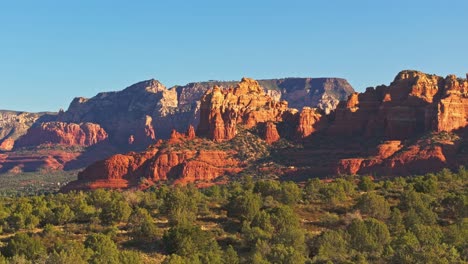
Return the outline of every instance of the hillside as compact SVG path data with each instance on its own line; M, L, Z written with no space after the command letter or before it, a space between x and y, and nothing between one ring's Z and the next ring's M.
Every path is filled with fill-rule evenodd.
M224 176L234 176L244 171L257 175L270 175L298 181L313 177L332 177L338 174L369 174L381 177L420 174L439 171L445 168L454 169L466 164L467 156L466 128L468 113L468 81L451 75L445 78L416 71L401 71L390 85L367 89L364 93L353 93L347 100L340 103L335 111L327 115L323 110L306 107L299 111L289 107L287 101L278 101L263 90L258 81L245 78L233 87L225 88L216 85L202 96L200 108L200 120L195 137L192 132L183 135L174 130L169 141L161 141L140 153L131 152L123 155L117 155L96 163L80 173L78 181L71 184L68 188L80 188L113 187L117 188L140 187L141 179L146 179L145 184L154 184L162 181L205 184Z
M91 98L76 97L70 104L69 108L56 114L2 112L0 119L0 152L0 173L10 172L14 173L25 172L79 169L117 153L125 153L129 151L142 151L160 139L169 139L172 130L185 131L191 125L196 127L199 121L200 101L203 95L214 83L226 88L234 85L234 82L202 82L167 88L157 80L147 80L132 85L121 91L109 92L102 92ZM263 88L276 98L293 98L297 108L306 105L313 107L321 107L326 111L334 110L339 100L344 99L355 90L344 79L328 78L286 78L261 81Z

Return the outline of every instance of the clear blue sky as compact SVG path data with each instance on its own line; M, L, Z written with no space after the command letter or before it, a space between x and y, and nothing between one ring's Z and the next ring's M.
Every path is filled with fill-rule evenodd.
M211 79L238 80L243 76L258 78L297 77L344 77L360 92L366 87L389 83L398 71L405 69L416 69L445 76L450 73L464 77L468 69L468 0L452 1L351 0L225 1L148 1L88 0L72 1L24 0L0 1L0 109L36 111L66 109L74 96L90 97L101 91L118 90L138 81L153 78L160 80L167 86Z

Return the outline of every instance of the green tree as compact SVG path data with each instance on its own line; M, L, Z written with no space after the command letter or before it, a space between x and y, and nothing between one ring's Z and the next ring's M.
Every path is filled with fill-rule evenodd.
M122 200L111 200L104 208L103 206L101 213L99 217L102 223L107 224L107 225L114 224L119 222L123 222L127 221L131 213L131 208L126 201Z
M70 194L71 196L70 200L68 205L75 215L75 217L76 221L81 222L86 222L94 216L96 216L96 208L87 202L88 195L82 192L77 192L79 193L74 193Z
M86 248L82 242L74 241L66 241L58 244L53 248L53 252L49 256L46 262L48 264L66 264L70 263L83 264L88 263L89 260L92 254L92 250Z
M322 186L319 190L320 197L324 202L329 204L336 205L346 200L348 196L354 195L355 189L352 183L343 179L337 179L330 183L322 185Z
M388 203L385 198L381 196L374 193L366 193L359 198L356 207L362 213L381 220L387 219L390 215L390 207Z
M229 245L227 249L225 250L223 258L223 263L228 264L239 264L240 262L239 256L238 255L234 248L233 249L232 245Z
M429 194L435 194L438 188L438 181L436 176L434 175L429 175L431 176L422 177L418 177L414 179L414 183L413 184L414 188L417 192L421 192Z
M72 211L68 205L64 204L57 207L52 210L54 218L53 217L52 222L59 225L64 225L62 224L68 223L74 220L75 216L74 212Z
M281 189L281 185L278 181L272 180L261 180L263 181L258 181L256 182L253 190L255 193L259 193L263 197L271 196L277 199L280 193Z
M157 227L154 222L153 219L146 209L142 208L136 208L130 217L127 226L129 232L134 239L138 241L147 242L151 242L155 241L157 237L158 231Z
M431 225L435 223L437 219L437 215L432 211L432 207L430 204L431 198L425 194L417 192L411 189L405 191L402 196L400 206L404 210L408 210L407 214L405 218L405 223L407 227L417 224L424 224Z
M317 178L313 178L308 180L303 189L303 192L304 200L311 202L320 198L319 192L322 187L323 189L323 185L324 185L321 180Z
M268 256L268 260L272 263L296 264L302 264L306 262L307 258L305 257L303 253L302 253L292 246L288 246L284 244L276 244L271 247L271 250Z
M288 182L284 182L281 184L280 197L280 201L285 204L292 205L297 203L301 198L302 191L296 183L289 181Z
M420 251L420 244L416 236L412 232L408 231L403 233L396 238L392 243L392 247L395 253L392 257L392 263L418 263L418 257L416 253Z
M119 263L119 251L117 248L116 244L112 241L110 237L103 234L91 234L86 238L85 243L85 247L91 249L93 253L90 260L90 263L95 264L110 264Z
M347 229L350 235L350 245L355 249L361 252L366 252L370 254L375 257L380 257L385 247L390 241L390 234L386 224L375 219L369 218L364 221L358 220L354 220Z
M452 193L448 193L441 202L441 204L443 207L447 216L450 217L457 219L468 217L468 196L463 194Z
M35 260L46 254L46 249L38 237L32 237L27 234L23 233L18 233L9 241L4 250L5 255L8 257L12 257L16 255L21 255L25 256L29 260Z
M468 239L466 239L468 236L468 219L465 219L461 221L451 225L447 228L443 238L443 242L447 243L454 246L460 253L463 259L468 259Z
M423 245L435 246L440 244L443 236L443 234L440 228L436 226L430 226L418 224L413 226L412 226L411 230L412 232L417 238L421 245L425 246Z
M213 236L209 233L200 229L200 227L191 225L187 225L176 225L171 227L163 236L163 241L166 249L169 254L176 254L180 256L198 259L203 263L222 263L222 252Z
M320 236L315 239L314 248L315 255L313 260L323 262L330 261L334 263L339 263L344 261L349 258L349 246L346 232L332 230L328 230L323 232Z
M183 257L176 254L170 254L163 262L163 264L185 264L190 263L189 260L189 259Z
M181 224L186 224L193 223L196 219L198 211L198 206L202 199L201 193L193 186L186 187L174 187L164 198L164 202L163 211L167 214L172 225Z
M363 176L359 182L358 187L361 191L367 192L371 191L375 189L375 184L372 178L373 177L368 176Z
M260 196L251 192L247 192L243 194L232 198L231 198L227 206L228 216L237 218L243 221L251 221L260 210L261 209L262 201Z
M31 201L32 209L32 214L38 218L39 222L44 222L46 221L48 217L52 215L51 207L48 203L44 196L34 196L36 197L32 197Z
M119 263L122 264L137 264L144 263L143 259L140 253L136 251L126 250L119 252Z
M26 198L21 198L12 205L13 209L10 215L7 220L9 227L15 230L23 229L24 228L31 229L37 226L40 220L37 216L33 215L33 207Z
M389 222L389 228L392 234L402 234L405 230L405 226L403 221L403 217L399 209L397 208L393 208L390 217L388 224Z

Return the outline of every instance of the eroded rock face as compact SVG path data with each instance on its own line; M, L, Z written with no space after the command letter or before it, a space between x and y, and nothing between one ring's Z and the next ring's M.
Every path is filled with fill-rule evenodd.
M0 144L0 150L5 151L9 151L13 149L15 142L12 138L7 138L3 140L2 140Z
M146 151L139 153L117 154L105 160L97 162L87 168L78 174L78 181L74 182L67 186L66 190L77 189L116 188L139 187L139 181L142 177L152 182L167 181L184 184L199 181L211 181L222 175L238 173L241 170L240 165L240 161L234 158L231 151L210 150L173 150L164 146L162 141ZM169 140L169 145L176 143Z
M459 164L456 153L460 152L459 143L445 142L434 143L430 140L422 139L412 143L405 144L397 140L413 139L429 133L455 132L467 126L468 114L468 81L451 75L445 78L414 71L401 71L389 86L380 86L374 89L370 88L364 94L354 94L350 96L347 102L340 105L336 112L335 120L330 130L334 135L364 135L368 137L380 137L391 140L377 146L375 150L368 153L369 158L347 158L339 160L336 170L337 173L354 174L407 175L424 173L436 171L446 167L454 167Z
M124 146L130 142L132 146L128 147L132 149L144 148L150 144L155 143L158 130L158 118L165 116L172 111L171 109L177 106L177 95L176 91L169 90L159 82L155 80L148 80L133 85L119 92L109 92L101 93L90 99L82 98L75 98L70 105L67 111L62 113L58 117L59 121L70 123L79 123L88 122L98 124L107 131L110 140L116 144Z
M258 80L261 86L273 91L279 92L279 96L276 100L284 100L288 102L289 107L299 109L306 107L318 108L327 114L336 108L339 102L345 100L354 90L351 86L345 79L335 78L284 78L286 79L270 80ZM272 92L273 95L276 95Z
M303 139L309 136L313 133L323 128L324 128L324 123L323 116L318 112L314 109L308 107L304 107L304 108L300 114L297 128L296 133L298 137L299 138Z
M406 176L411 175L422 174L439 171L444 168L451 167L457 163L455 154L457 147L452 144L431 144L423 139L413 144L405 146L387 142L379 146L379 152L374 156L367 158L355 158L343 159L338 162L336 173L355 175L353 174L391 175Z
M11 173L32 172L44 170L63 170L66 163L77 159L80 153L76 152L66 152L61 150L41 149L37 149L33 151L24 151L20 153L16 152L10 152L6 154L0 154L0 173L4 173L8 172Z
M292 128L292 136L287 138L299 140L301 148L290 147L275 149L277 171L286 173L293 172L303 175L330 176L341 174L408 175L429 172L460 165L460 155L464 139L457 139L451 132L444 136L445 131L452 132L465 129L468 115L467 92L467 81L450 76L444 78L413 71L402 71L390 85L367 89L364 93L352 93L347 101L341 103L334 113L327 115L324 110L306 107L300 112L290 108L286 102L279 102L267 94L259 82L245 78L235 86L222 88L217 86L205 93L200 104L200 123L196 133L211 140L195 138L195 130L191 125L185 134L173 129L167 141L161 141L144 152L116 155L109 159L94 164L82 172L74 188L90 188L105 187L124 188L137 186L140 178L145 178L153 182L164 181L182 183L213 180L222 175L238 173L246 166L257 166L240 160L230 144L262 142L272 143L280 139L286 128ZM237 130L241 126L247 129L251 136L247 142L246 133L230 142L242 129ZM208 149L203 148L208 143L219 147Z
M215 81L191 83L184 86L178 86L168 89L157 80L147 80L130 86L121 91L100 93L91 98L78 97L72 101L67 111L61 111L57 114L53 113L40 113L36 114L7 111L0 111L0 151L13 151L9 155L16 158L10 160L7 167L13 166L24 167L35 167L27 165L31 159L14 151L25 152L21 147L36 148L35 144L62 144L69 145L90 146L103 139L103 135L93 136L91 131L75 126L84 123L92 123L100 126L107 134L108 145L99 144L98 148L82 149L77 152L71 148L64 151L63 155L72 154L80 161L75 164L88 165L87 162L102 159L111 154L143 150L150 145L156 143L158 139L171 139L172 130L186 131L193 126L186 138L195 138L194 128L198 126L201 106L200 101L204 93L216 84L225 89L236 86L236 82ZM353 89L344 79L328 78L287 78L283 79L260 80L259 83L262 91L268 91L275 102L283 98L293 101L290 106L300 108L305 105L314 107L320 103L322 108L333 108L335 100L344 99ZM249 117L245 122L252 125L263 120L269 120L271 113L263 112L258 112ZM218 129L217 133L228 134L219 137L232 137L236 130L232 127L224 131ZM57 159L61 167L68 168L68 159ZM63 123L54 127L49 123L57 121ZM23 136L19 145L14 142ZM34 127L28 135L24 135L32 127ZM42 160L39 156L33 160ZM58 129L55 132L49 129ZM16 165L11 165L16 161Z
M59 122L47 122L30 128L27 133L16 142L17 147L34 146L45 144L56 144L70 146L91 146L107 139L108 136L105 130L96 124L90 123L85 123L79 124Z
M101 93L90 99L79 97L74 99L67 110L59 115L58 121L77 123L88 122L99 124L108 132L110 140L122 146L131 142L127 149L143 149L147 146L156 142L156 138L161 139L168 139L173 129L180 131L186 131L190 125L198 128L202 96L215 85L220 87L220 91L236 86L236 82L215 81L191 83L184 86L176 86L169 89L156 80L148 80L133 85L119 92L109 92ZM300 109L304 106L323 108L327 112L332 110L337 106L337 102L344 99L354 91L346 80L335 78L286 78L282 79L261 80L256 84L258 93L268 91L272 98L291 101L291 107ZM235 133L232 129L222 133ZM247 99L240 99L244 104ZM229 138L230 134L223 136ZM253 119L262 117L254 116ZM219 118L213 115L214 119Z
M379 86L375 88L369 88L362 94L352 94L346 103L341 103L335 111L335 119L329 131L333 134L338 135L344 134L351 135L366 135L370 137L383 136L387 139L406 139L428 131L451 131L467 126L468 104L467 83L466 79L456 79L453 75L444 78L415 71L401 71L389 86Z
M288 111L288 105L286 101L277 102L267 95L260 86L258 82L252 79L245 78L233 88L223 90L219 86L215 86L212 90L207 92L203 97L201 101L200 122L197 130L197 134L214 140L218 142L232 139L237 133L236 125L241 124L248 128L255 127L258 123L273 122L279 122L283 120Z
M267 122L265 125L263 138L267 143L271 144L279 140L280 138L276 125L272 122Z
M280 79L274 79L258 80L259 84L266 93L270 97L275 101L287 101L291 108L301 109L304 107L309 107L318 108L322 110L327 114L336 108L339 102L344 100L355 91L350 84L344 79L336 78L284 78ZM205 92L213 88L213 86L218 86L223 90L236 86L237 82L233 81L223 82L225 81L211 81L207 82L190 83L184 86L179 86L175 87L179 96L179 109L187 109L190 113L187 118L187 123L197 127L199 122L200 101ZM187 127L173 127L179 131L183 131Z
M285 150L280 154L289 160L284 165L294 166L301 175L332 176L338 174L366 174L392 176L403 176L438 171L444 168L456 168L466 162L466 131L468 116L468 80L449 75L445 78L414 71L401 71L389 86L379 86L375 88L369 88L363 93L352 93L346 102L341 102L337 109L327 118L322 129L311 132L310 125L306 126L304 124L314 123L315 119L309 119L307 110L301 113L297 134L303 136L304 149L291 151ZM432 139L441 137L447 140ZM323 121L323 117L317 120Z
M45 120L50 120L54 119L54 113L32 113L22 112L8 111L0 110L0 151L8 151L12 150L14 146L17 139L25 134L28 130L36 121Z

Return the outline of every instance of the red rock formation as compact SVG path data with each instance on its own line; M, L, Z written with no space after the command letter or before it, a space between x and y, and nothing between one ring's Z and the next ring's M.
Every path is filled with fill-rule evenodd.
M191 125L190 125L186 133L186 135L187 139L191 140L195 138L196 136L194 127Z
M256 80L244 78L236 87L223 90L216 86L202 97L200 112L200 122L197 132L198 135L207 137L217 142L231 139L237 134L236 125L241 124L248 128L252 128L258 124L270 121L275 122L282 121L288 111L287 102L276 102L264 92Z
M134 135L131 136L133 136L133 140L131 144L136 144L142 146L147 146L156 142L156 134L155 129L153 126L153 120L151 116L147 115L136 125L135 130L136 130Z
M29 172L44 170L63 170L66 163L70 162L77 159L80 154L79 152L69 152L58 150L43 149L39 149L34 151L25 151L21 153L13 152L8 152L10 153L0 155L0 173L10 172L14 173Z
M304 150L284 151L283 155L291 160L284 165L294 166L297 170L297 174L307 174L319 176L331 176L337 174L367 174L393 176L411 175L437 171L447 167L454 168L464 164L463 149L466 144L464 130L466 131L468 116L468 81L451 76L445 78L414 71L402 71L389 86L381 86L374 88L369 88L363 93L352 94L346 102L342 102L333 114L329 118L329 123L316 138L313 132L304 143ZM452 138L446 142L435 142L424 137L441 137ZM299 125L297 134L306 130ZM306 122L301 118L300 124ZM307 114L303 111L302 116ZM458 134L459 140L454 133ZM390 139L382 143L377 143Z
M435 130L438 131L452 131L461 128L465 127L467 125L468 111L468 98L462 97L456 94L449 94L446 98L441 99L437 107L437 118L436 122L437 126Z
M318 176L329 176L339 174L407 175L436 171L446 167L455 167L468 158L460 159L466 134L460 134L460 129L466 130L468 114L468 81L450 76L444 78L413 71L402 71L390 85L367 89L364 93L350 95L348 101L342 102L333 114L326 115L307 107L299 114L297 110L289 109L287 103L275 101L262 90L256 81L244 78L235 88L222 89L216 86L203 96L200 108L200 122L196 135L204 136L216 142L196 138L193 127L189 128L185 134L173 130L168 141L160 142L145 152L118 155L89 167L80 174L77 188L116 187L121 188L137 186L139 179L143 177L151 181L167 181L181 183L200 181L211 181L222 175L240 172L245 165L258 165L239 161L234 150L222 151L229 145L201 150L201 145L231 144L223 141L231 140L238 132L236 127L253 128L259 124L264 125L263 130L253 129L249 131L260 131L260 136L269 143L277 141L281 135L293 139L294 131L301 142L301 148L287 148L275 149L277 166L264 165L261 169L272 168L279 172ZM433 138L444 138L445 133L453 138L445 141ZM463 139L458 139L450 132L458 132ZM250 142L254 140L265 143L257 138L249 138Z
M164 181L171 181L175 183L186 183L198 181L210 181L220 176L227 174L237 173L241 170L239 161L233 157L233 151L205 150L171 150L171 142L169 141L169 147L165 148L158 144L144 152L138 153L119 154L95 163L79 173L77 181L68 186L65 190L78 189L111 188L120 188L137 187L139 183L140 178L146 178L153 182Z
M8 138L0 142L0 150L5 151L9 151L13 149L15 142L12 138Z
M375 88L368 88L365 93L351 95L346 103L341 103L335 112L335 119L329 131L333 135L366 135L370 137L384 136L388 139L406 139L427 131L450 131L467 126L468 110L468 83L466 79L457 79L454 75L444 78L415 71L401 71L390 86L380 86Z
M358 173L361 168L362 162L365 160L361 158L350 158L348 159L344 159L340 160L337 166L336 170L336 174L354 175Z
M271 122L267 122L265 125L264 133L263 138L267 143L271 144L279 140L280 138L280 136L278 132L275 124Z
M393 175L404 176L439 171L444 168L456 166L456 161L455 154L457 147L450 143L432 144L425 140L420 140L414 144L404 147L397 141L388 142L379 146L377 154L368 158L352 158L339 160L336 170L337 173L348 174L363 174L386 175Z
M311 135L313 133L325 127L321 124L323 124L322 115L319 113L314 109L308 107L304 107L301 113L300 113L298 125L296 131L297 137L302 139L307 137Z
M108 136L105 130L96 124L88 123L76 124L72 123L54 122L47 122L30 128L27 133L16 142L16 147L33 146L37 146L43 144L58 144L70 146L78 145L79 146L90 146L100 142L106 140Z

